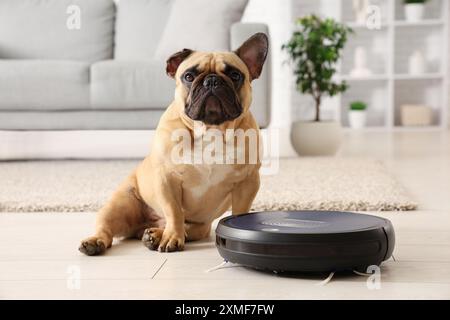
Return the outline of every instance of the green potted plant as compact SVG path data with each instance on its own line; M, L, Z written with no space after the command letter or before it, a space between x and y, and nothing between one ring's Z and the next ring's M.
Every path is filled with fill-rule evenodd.
M349 123L351 128L358 129L365 127L366 121L366 113L367 105L365 102L359 101L355 101L350 104L349 117Z
M298 19L296 23L298 28L287 43L281 47L288 53L290 62L293 67L293 72L296 79L296 89L302 93L312 95L315 107L315 114L314 121L297 121L292 124L291 135L291 140L294 148L299 155L330 155L335 154L341 144L342 131L340 123L331 121L321 121L320 108L322 100L325 96L333 96L346 90L348 85L344 82L334 81L333 76L336 72L336 64L340 57L343 48L346 42L348 33L353 32L350 28L329 18L322 19L314 15L310 15Z
M416 22L422 20L424 13L424 5L427 0L404 0L405 16L406 20L410 22Z

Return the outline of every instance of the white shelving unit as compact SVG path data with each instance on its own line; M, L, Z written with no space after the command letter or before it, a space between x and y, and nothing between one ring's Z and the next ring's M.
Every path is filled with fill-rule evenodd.
M448 105L449 77L448 73L449 9L449 0L428 0L425 5L425 18L421 21L412 23L405 20L404 13L403 0L369 0L370 4L380 7L380 29L368 29L365 24L356 23L352 0L291 0L291 17L293 22L299 17L310 14L328 16L345 23L353 29L355 34L350 36L344 51L342 60L339 65L339 73L335 78L346 80L350 87L348 91L336 97L323 99L321 111L322 119L335 119L341 121L344 127L348 127L348 108L351 101L362 100L368 103L368 121L366 130L437 130L447 128L449 116ZM431 126L419 127L404 127L400 125L400 106L406 104L425 104L433 109L433 122ZM297 119L312 119L314 110L314 103L308 95L301 95L292 85L292 118ZM357 46L365 46L368 57L368 65L372 72L370 76L355 79L350 74L354 61L354 51ZM420 75L408 75L408 57L417 49L421 50L427 62L427 72Z
M448 114L448 30L449 19L448 14L448 0L429 0L426 4L424 21L411 23L404 20L403 0L371 0L371 4L379 6L381 13L381 27L377 29L369 29L363 24L355 24L352 4L352 0L340 0L338 6L332 15L340 21L346 23L354 30L354 34L350 36L343 53L343 57L339 65L339 75L335 78L346 80L350 88L344 93L332 99L327 99L324 104L324 110L334 110L334 117L342 122L344 127L348 127L348 110L350 102L360 100L368 104L368 117L367 130L426 130L447 128ZM423 104L433 109L433 122L431 126L421 127L402 127L400 121L400 105L407 104ZM365 47L367 54L367 63L373 75L360 78L351 77L350 71L353 67L354 50L359 46ZM408 74L408 57L416 50L420 50L427 61L426 73L419 75ZM328 0L326 4L332 3Z

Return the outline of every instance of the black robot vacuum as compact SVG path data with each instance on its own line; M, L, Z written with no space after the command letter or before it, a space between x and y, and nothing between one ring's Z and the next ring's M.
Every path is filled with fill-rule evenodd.
M258 269L282 272L327 272L349 270L354 270L366 272L368 266L379 265L390 257L393 251L395 243L395 237L393 227L389 220L371 215L332 211L275 211L271 212L259 212L227 217L220 220L216 230L216 245L221 256L227 261Z

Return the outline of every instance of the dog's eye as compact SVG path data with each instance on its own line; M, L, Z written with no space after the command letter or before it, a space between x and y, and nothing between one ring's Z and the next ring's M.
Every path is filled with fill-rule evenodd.
M184 75L184 79L188 82L190 82L194 81L194 77L195 78L193 74L189 72Z
M230 74L230 77L232 81L236 82L240 80L241 80L241 75L240 73L236 71L232 71Z

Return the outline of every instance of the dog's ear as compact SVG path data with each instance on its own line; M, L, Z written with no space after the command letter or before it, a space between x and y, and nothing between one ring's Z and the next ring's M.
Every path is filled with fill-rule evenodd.
M269 43L267 35L263 33L256 33L244 42L235 52L241 59L246 65L250 73L251 79L249 80L257 79L260 75L262 71L263 65L267 56L269 47Z
M184 50L175 53L168 58L166 62L166 72L170 77L174 78L177 70L179 66L189 55L193 53L193 50L187 49L182 49Z

